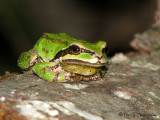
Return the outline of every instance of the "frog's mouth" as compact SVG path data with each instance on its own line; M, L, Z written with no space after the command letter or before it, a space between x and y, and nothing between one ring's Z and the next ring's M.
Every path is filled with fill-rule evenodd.
M105 65L105 63L101 64L102 63L91 63L78 60L63 60L61 63L62 68L67 71L78 74L88 76L93 75L101 70Z

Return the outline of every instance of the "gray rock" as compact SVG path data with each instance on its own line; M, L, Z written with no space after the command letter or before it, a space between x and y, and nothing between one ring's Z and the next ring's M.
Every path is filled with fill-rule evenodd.
M134 57L128 57L122 54L118 54L113 57L110 61L107 73L104 78L97 81L91 81L87 82L83 81L74 83L63 83L49 82L39 78L35 75L30 74L26 74L14 75L4 79L0 79L0 119L7 118L19 120L85 120L129 120L133 119L140 120L160 120L160 57L160 53L156 53L136 56Z

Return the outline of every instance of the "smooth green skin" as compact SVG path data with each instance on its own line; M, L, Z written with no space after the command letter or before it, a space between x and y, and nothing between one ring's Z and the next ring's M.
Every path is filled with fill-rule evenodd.
M21 69L29 71L32 71L40 77L44 79L49 81L53 81L56 75L58 74L59 76L58 82L67 82L65 79L65 75L64 71L54 72L50 69L59 63L53 61L54 58L59 51L64 50L70 47L70 45L75 44L77 44L88 50L92 51L93 53L94 51L97 56L102 56L102 49L105 45L106 43L102 41L100 41L96 44L90 43L82 40L78 40L73 38L69 36L64 33L54 34L48 33L44 33L44 34L37 42L33 48L27 52L23 52L20 56L18 60L18 65ZM78 55L68 54L64 56L62 56L66 59L70 59L70 58L83 61L90 61L95 58L88 53L81 53ZM107 60L107 57L104 53L104 59Z

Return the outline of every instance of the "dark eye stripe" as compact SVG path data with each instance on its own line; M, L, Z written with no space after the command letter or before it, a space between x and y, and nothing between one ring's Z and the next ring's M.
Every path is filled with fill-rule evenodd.
M93 53L90 51L82 48L81 52L84 53Z
M59 58L68 54L73 54L71 51L71 47L73 46L70 46L70 47L64 50L59 51L54 58L55 59L50 60L53 61L54 61L54 60ZM79 53L88 53L95 54L95 53L90 51L83 48L81 48L81 52ZM75 55L76 55L76 54L75 53ZM78 54L77 53L77 55L78 55Z

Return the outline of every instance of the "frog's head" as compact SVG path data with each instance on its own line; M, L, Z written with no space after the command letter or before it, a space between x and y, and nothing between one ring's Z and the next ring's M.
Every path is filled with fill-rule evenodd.
M79 64L80 61L82 64L83 65L97 66L104 66L105 63L106 65L107 59L106 52L108 47L104 41L100 41L96 44L94 44L86 42L86 44L82 45L84 44L77 43L72 43L69 47L69 48L63 51L63 56L59 58L61 62L66 61L74 61L75 64ZM62 52L58 52L61 54L62 56ZM82 42L84 43L86 41ZM64 53L65 51L65 55Z
M82 40L76 40L76 42L71 43L69 47L66 49L59 52L56 56L59 56L59 60L63 68L64 69L71 72L76 73L83 75L92 75L101 70L101 68L105 66L107 62L107 58L106 53L108 47L104 41L100 41L97 43L96 44L87 42Z

